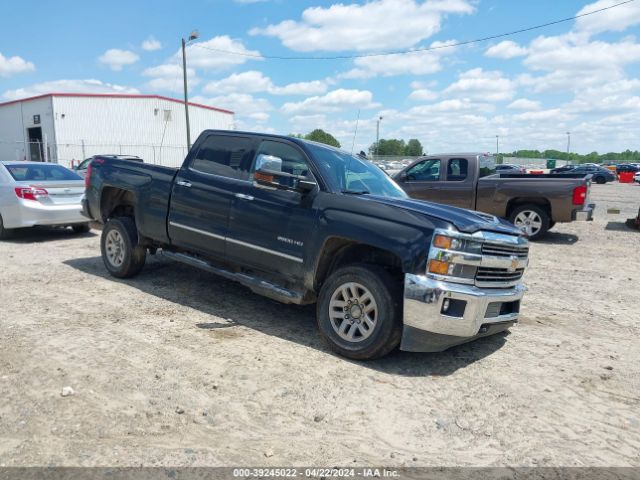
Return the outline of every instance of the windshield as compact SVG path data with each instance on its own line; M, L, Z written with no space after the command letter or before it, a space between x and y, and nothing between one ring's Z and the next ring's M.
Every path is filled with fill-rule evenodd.
M83 180L80 176L68 169L56 164L21 164L5 164L5 166L15 181L54 181Z
M405 192L381 169L369 161L341 151L307 142L307 146L313 155L324 179L328 182L331 191L355 194L368 194L398 198L407 198Z

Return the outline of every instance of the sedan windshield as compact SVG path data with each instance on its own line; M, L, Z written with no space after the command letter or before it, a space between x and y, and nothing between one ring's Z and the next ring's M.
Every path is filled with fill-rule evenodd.
M328 182L331 191L349 194L368 194L398 198L407 198L405 192L381 169L367 160L339 150L312 143L306 143L315 158L323 178Z
M68 169L56 164L25 164L18 163L14 164L6 164L4 165L15 181L62 181L83 180L80 176Z

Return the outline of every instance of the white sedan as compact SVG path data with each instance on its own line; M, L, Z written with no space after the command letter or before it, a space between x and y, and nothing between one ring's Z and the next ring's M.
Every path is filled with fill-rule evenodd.
M81 200L85 189L83 179L75 173L57 164L37 162L6 162L0 162L0 239L8 238L14 229L39 225L62 226L70 226L78 233L89 232L88 220L81 213Z
M634 176L634 182L639 183L640 183L640 171L638 172L636 172Z

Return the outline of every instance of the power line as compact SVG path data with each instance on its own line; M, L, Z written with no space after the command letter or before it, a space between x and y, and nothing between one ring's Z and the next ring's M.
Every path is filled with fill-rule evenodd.
M280 60L335 60L402 55L418 53L473 44L505 37L544 28L558 24L567 22L615 8L620 6L634 2L636 0L627 0L616 4L578 15L508 32L476 39L422 48L383 53L376 53L349 55L323 56L289 56L267 55L254 54L245 52L231 51L209 47L195 42L192 46L220 53L254 58Z

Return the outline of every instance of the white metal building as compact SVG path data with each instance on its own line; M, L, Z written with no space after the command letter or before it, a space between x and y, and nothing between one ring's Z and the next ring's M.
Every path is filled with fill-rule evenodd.
M0 103L0 160L29 160L54 162L69 166L95 154L123 154L136 155L151 163L173 166L180 166L187 152L186 128L184 102L171 98L153 95L87 94L51 93L43 95L4 103ZM192 143L204 129L234 129L234 112L205 105L189 103L190 129Z

